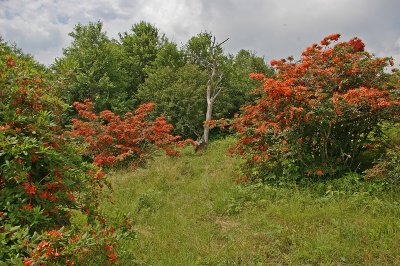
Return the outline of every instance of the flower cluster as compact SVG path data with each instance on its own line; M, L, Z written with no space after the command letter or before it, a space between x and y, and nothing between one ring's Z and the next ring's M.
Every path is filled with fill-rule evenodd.
M392 58L376 58L364 50L364 44L358 37L346 42L338 42L340 34L333 34L323 39L320 45L314 44L306 49L298 61L294 61L292 57L270 62L276 69L276 77L268 78L253 73L252 77L263 82L263 86L254 91L260 96L255 102L243 107L240 115L235 118L232 124L239 134L239 140L230 152L244 155L247 159L247 170L253 178L274 179L278 176L298 177L307 175L318 177L336 174L341 171L356 170L361 153L371 139L367 136L378 129L381 122L394 114L400 105L398 93L387 87L388 75L384 70L391 62Z
M179 155L178 151L174 149L175 145L183 145L186 141L179 141L180 137L171 135L172 125L166 122L165 117L158 117L153 120L149 117L154 108L155 104L151 103L145 103L138 107L134 113L127 113L121 117L108 110L103 111L98 115L93 112L93 103L88 99L82 103L76 102L74 105L80 117L73 119L73 126L71 135L77 138L81 138L86 147L86 152L92 157L95 164L101 166L112 166L119 162L129 161L133 165L139 164L147 159L155 149L162 149L169 155Z

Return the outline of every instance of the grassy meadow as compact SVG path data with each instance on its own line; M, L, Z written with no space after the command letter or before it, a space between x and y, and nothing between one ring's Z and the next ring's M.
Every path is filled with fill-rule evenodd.
M394 189L388 189L382 184L366 183L356 174L350 174L340 180L300 187L295 185L280 187L261 184L242 184L235 182L240 176L240 159L226 155L226 148L233 143L233 139L229 139L212 142L205 153L196 154L190 149L183 150L183 156L177 158L162 156L157 157L144 168L133 171L118 171L110 174L113 188L112 201L104 201L101 207L110 219L117 219L121 212L128 213L134 220L136 238L122 239L119 243L120 265L400 265L400 194Z

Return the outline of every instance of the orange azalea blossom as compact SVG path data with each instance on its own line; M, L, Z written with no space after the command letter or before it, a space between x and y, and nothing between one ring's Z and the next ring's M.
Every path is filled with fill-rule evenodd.
M37 154L33 154L35 155L32 155L31 159L32 163L34 163L38 161L39 160L39 156Z
M15 66L15 62L11 56L6 56L7 63L6 63L8 68L9 66L10 68Z
M52 230L48 232L48 236L52 237L53 238L57 238L62 236L62 235L59 231L53 230Z
M98 171L94 177L96 179L100 179L104 177L104 172L103 171L99 171L99 173Z
M24 257L24 266L30 266L34 265L34 263L33 259Z
M7 124L4 126L0 126L0 131L4 131L9 129L11 127Z
M82 235L78 234L73 237L71 238L70 239L71 242L75 242L82 237L80 236Z
M117 260L118 258L116 254L114 253L110 253L106 256L108 256L108 263L109 265L114 264Z
M26 183L22 183L22 185L24 188L27 194L31 195L35 195L37 191L37 189L34 184L35 183L29 182L30 183L24 182Z
M31 210L29 211L33 210L33 208L31 204L26 204L22 206L24 207L23 208L27 210Z
M353 38L353 39L349 41L349 43L353 48L356 51L360 52L364 51L365 44L358 38Z
M261 81L265 79L265 75L260 73L250 73L249 76L251 79L260 80L261 80Z
M66 259L66 265L69 266L73 266L76 264L68 259Z
M39 195L40 198L45 199L50 198L51 194L49 191L42 191Z

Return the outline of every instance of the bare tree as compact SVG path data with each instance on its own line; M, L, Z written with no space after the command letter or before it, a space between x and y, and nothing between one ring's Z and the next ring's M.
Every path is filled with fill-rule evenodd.
M223 89L222 82L225 73L220 72L218 68L219 68L218 56L219 54L221 45L230 39L228 38L221 43L217 43L214 35L211 43L209 48L210 56L210 61L206 63L209 70L209 76L208 78L206 95L207 101L207 109L205 119L203 134L202 138L197 143L195 150L203 149L207 146L209 138L210 127L207 121L212 120L213 107L216 99Z

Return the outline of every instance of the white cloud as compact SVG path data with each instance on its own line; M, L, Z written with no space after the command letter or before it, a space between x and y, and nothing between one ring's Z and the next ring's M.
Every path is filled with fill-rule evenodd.
M58 56L62 55L62 48L67 46L71 40L68 34L78 22L85 24L90 21L102 20L109 36L117 37L119 32L128 31L133 24L143 20L154 24L171 39L180 44L185 42L192 36L204 30L212 31L220 40L230 37L224 48L233 53L242 48L255 51L269 59L285 57L291 55L298 56L305 47L331 33L341 32L345 40L357 35L366 42L368 50L380 56L394 56L399 59L400 49L399 39L400 33L400 25L397 12L400 8L400 2L396 0L304 0L300 1L296 0L222 0L216 1L198 0L41 0L0 0L0 34L7 40L14 42L25 51L31 53L41 62L49 64Z

